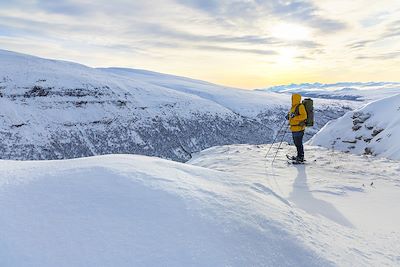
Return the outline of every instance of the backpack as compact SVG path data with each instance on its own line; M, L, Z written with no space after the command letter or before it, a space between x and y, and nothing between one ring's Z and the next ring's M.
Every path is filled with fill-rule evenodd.
M295 113L296 116L299 115L299 109L300 105L303 105L305 108L307 114L307 118L304 122L306 127L312 127L314 124L314 116L313 101L311 98L307 98L303 100L302 103L296 106Z

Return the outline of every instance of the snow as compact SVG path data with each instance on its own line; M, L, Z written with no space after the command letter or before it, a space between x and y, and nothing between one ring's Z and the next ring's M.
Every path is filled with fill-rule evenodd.
M58 161L0 161L2 173L0 180L0 227L2 231L0 241L0 266L392 266L400 264L400 217L395 206L400 200L398 175L400 171L398 162L335 152L322 148L306 146L307 165L299 166L287 165L285 153L293 153L293 148L284 144L274 165L270 164L271 156L263 158L269 146L234 145L210 148L198 154L187 164L136 155L113 155Z
M132 80L122 79L118 76L106 73L100 70L75 63L55 60L50 60L18 53L2 50L0 50L1 65L0 70L3 80L0 84L8 95L22 93L28 88L35 85L54 90L61 91L68 89L84 89L96 91L105 94L107 100L124 100L125 93L133 91L135 93L133 101L149 107L148 112L158 108L161 105L168 104L192 102L197 104L188 106L183 105L179 110L182 116L188 115L193 108L197 111L199 106L205 106L209 111L222 114L229 112L226 108L216 105L208 100L202 99L194 95L186 94L143 82L139 80ZM85 113L88 120L97 118L106 112L95 109ZM63 116L57 116L58 119L63 119ZM52 101L56 100L54 95ZM61 97L57 100L61 101Z
M330 122L321 129L309 142L311 145L317 145L342 151L358 154L372 154L377 156L400 160L400 140L397 135L400 131L400 94L375 101L359 109L349 112L342 117Z
M121 96L126 92L135 92L135 100L145 106L154 107L161 104L185 101L190 101L191 105L181 107L178 112L182 115L187 114L187 110L196 109L202 106L208 111L223 114L230 111L241 112L248 115L256 115L267 106L276 105L284 105L287 101L286 97L276 94L265 94L234 88L225 87L197 80L147 71L142 70L114 68L98 69L71 62L51 60L4 50L0 50L1 65L0 70L2 81L1 85L6 86L7 93L16 93L24 88L36 85L45 87L66 89L71 88L86 88L103 89L107 86L110 93Z
M122 77L137 80L144 81L150 84L168 88L176 91L195 95L200 97L217 103L227 108L232 111L246 116L250 116L254 117L260 113L267 106L271 107L276 106L287 107L287 98L279 94L271 93L267 95L261 92L256 91L244 90L235 88L218 86L207 82L176 76L135 69L113 68L104 68L103 71L119 75Z
M275 163L270 165L278 144L274 144L270 154L265 158L265 153L271 145L259 146L240 145L210 148L202 152L189 162L196 165L230 173L256 191L243 193L250 200L252 193L257 192L262 196L263 205L268 207L268 217L281 223L283 228L293 235L299 237L305 245L336 266L396 266L400 264L400 217L397 211L397 204L399 200L400 174L399 162L371 157L347 154L318 147L305 146L305 153L307 161L306 165L288 165L285 154L295 154L295 147L284 144L277 156ZM271 208L279 213L273 215ZM251 199L252 205L256 201Z
M209 266L275 264L281 262L292 264L297 262L324 263L313 253L306 250L283 232L272 223L260 229L257 224L242 219L245 204L241 201L240 190L236 190L223 182L227 178L224 173L158 159L135 156L104 156L69 161L25 162L2 161L1 165L4 174L1 179L0 204L2 211L0 222L2 232L1 266L186 266L190 265ZM302 252L288 257L286 253L274 254L278 251L288 250ZM233 204L229 202L230 198L237 199Z
M0 154L2 159L62 159L114 153L130 153L152 155L182 161L188 160L192 152L197 152L205 148L217 145L237 143L270 143L273 133L289 108L291 98L285 95L230 88L192 79L142 70L114 68L98 69L71 62L51 60L4 50L0 50L0 104L3 108L0 112ZM315 102L317 122L313 134L327 121L342 115L347 111L359 105L353 101L322 100ZM197 142L192 142L193 137Z

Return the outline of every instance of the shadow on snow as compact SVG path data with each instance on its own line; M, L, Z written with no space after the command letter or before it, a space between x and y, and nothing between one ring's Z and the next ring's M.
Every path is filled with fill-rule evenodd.
M333 221L344 226L354 228L351 222L344 216L330 203L320 199L314 197L310 191L307 182L307 176L305 168L305 165L299 165L295 167L297 168L298 173L293 185L293 190L290 194L289 199L293 202L299 207L310 214L315 215L320 215Z

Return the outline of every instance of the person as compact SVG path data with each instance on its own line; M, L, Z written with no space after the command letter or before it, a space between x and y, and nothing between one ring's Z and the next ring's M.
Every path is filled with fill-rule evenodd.
M306 125L305 121L307 118L307 114L306 110L304 106L301 102L301 94L292 94L292 105L287 117L289 120L290 129L292 133L293 140L297 150L297 156L293 159L299 162L304 162L304 153L303 140L304 132Z

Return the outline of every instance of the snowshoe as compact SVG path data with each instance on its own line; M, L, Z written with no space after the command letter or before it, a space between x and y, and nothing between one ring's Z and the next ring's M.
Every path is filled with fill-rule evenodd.
M303 164L306 160L304 159L300 159L294 156L291 156L286 154L286 158L287 157L289 161L292 161L289 163L298 164Z
M300 165L305 164L305 161L291 160L289 160L288 163L291 164L296 165Z

